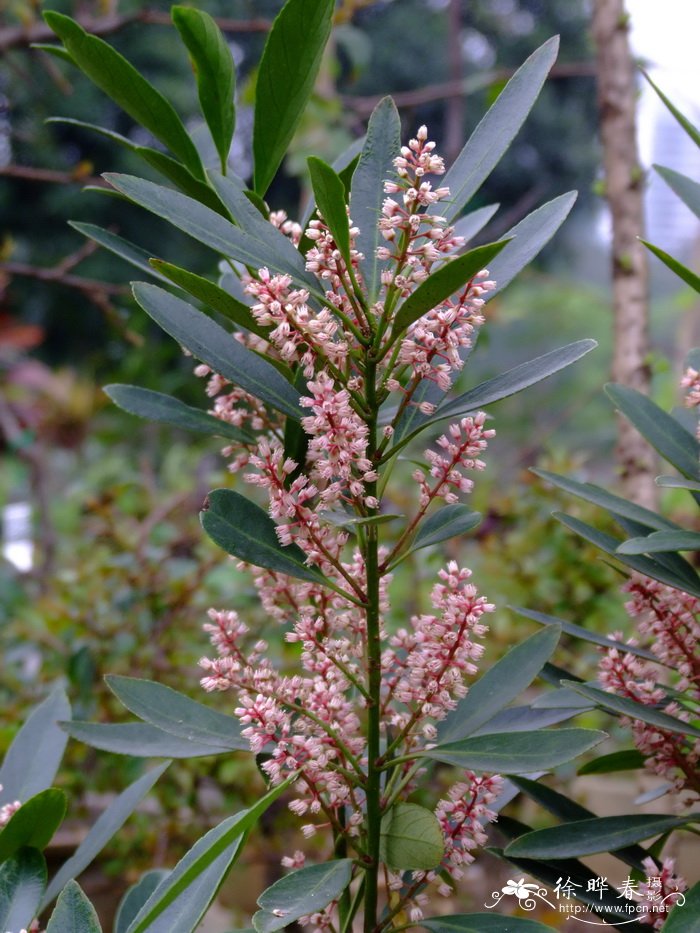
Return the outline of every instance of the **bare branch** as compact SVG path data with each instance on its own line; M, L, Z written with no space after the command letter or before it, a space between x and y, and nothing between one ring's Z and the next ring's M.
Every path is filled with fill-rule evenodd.
M60 171L13 164L0 166L0 176L5 176L37 182L57 184L74 184L98 186L108 188L107 183L100 177L88 175L78 169L71 172L64 172Z

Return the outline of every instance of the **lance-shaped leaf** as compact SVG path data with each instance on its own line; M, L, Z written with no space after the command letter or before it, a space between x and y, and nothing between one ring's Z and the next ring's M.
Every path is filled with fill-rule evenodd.
M58 720L70 719L71 709L64 690L58 687L31 713L13 740L5 756L0 772L0 804L17 800L24 801L51 786L61 761L68 738L58 725Z
M621 750L598 757L582 765L576 772L580 775L612 773L629 770L638 770L644 768L646 759L637 748Z
M683 478L670 475L665 475L656 477L655 482L658 486L666 488L680 488L695 492L700 492L700 482L689 480Z
M585 697L597 705L616 714L649 723L662 730L700 738L700 730L691 725L650 706L646 706L631 699L607 692L589 685L571 681L562 681L563 685Z
M492 204L478 209L467 214L460 218L454 225L454 235L462 237L467 243L476 236L486 225L491 219L500 207L500 204Z
M350 184L365 142L365 137L358 137L335 159L331 166L336 173L342 178L346 187L346 195L349 195ZM314 198L310 197L305 205L299 220L301 228L305 230L314 213L315 207Z
M200 107L219 155L222 171L226 171L227 160L235 127L235 67L227 42L213 19L206 12L183 6L174 6L171 11L174 24L190 54L197 84Z
M696 883L687 893L674 897L673 901L676 905L670 912L663 925L663 933L687 933L700 924L700 883Z
M39 903L46 885L47 871L45 859L41 852L34 848L24 848L0 865L0 931L17 931L28 928L38 912Z
M380 859L392 870L430 870L436 868L441 862L445 848L443 833L439 822L433 812L417 804L403 802L395 804L382 819L380 839Z
M643 840L648 839L698 821L698 814L679 818L658 814L629 814L624 816L602 817L568 822L561 825L527 833L508 845L505 850L506 856L542 859L557 859L583 856L604 852L615 852Z
M296 545L281 546L274 521L264 510L233 490L217 489L209 494L207 507L201 514L202 525L209 536L229 554L254 565L313 582L326 582L324 576L316 569L306 565L306 554Z
M698 462L700 451L700 445L694 436L687 431L671 416L640 392L622 385L610 384L605 387L606 393L620 412L627 417L647 441L670 463L689 479L696 480L700 479L700 468Z
M141 909L159 885L169 874L169 870L163 869L156 869L144 873L137 883L131 886L123 896L118 906L114 922L113 933L125 933Z
M700 293L700 277L687 267L672 256L653 244L645 240L640 238L642 243L669 268L687 284L697 292Z
M75 21L60 13L50 11L43 14L47 24L61 39L76 65L104 92L120 107L158 139L198 177L203 178L204 172L198 152L179 117L167 99L158 91L121 55L111 46L97 37L89 34Z
M544 729L548 726L560 723L580 714L583 710L579 708L566 707L556 708L539 708L532 705L523 705L506 708L500 711L470 734L475 736L485 734L495 734L501 732L524 732Z
M440 745L420 753L420 757L426 757L462 768L483 772L492 772L508 774L530 773L555 767L576 757L598 744L608 736L592 729L564 729L482 735Z
M411 546L411 552L440 543L453 537L464 534L478 526L482 518L481 513L473 511L463 504L455 503L443 507L423 520L419 526Z
M203 745L211 746L212 754L227 750L249 749L249 743L241 737L241 728L238 720L210 708L162 684L150 680L116 675L107 675L105 679L109 688L128 710L141 719L172 735Z
M465 738L470 735L516 698L532 682L556 648L561 630L554 625L539 631L511 649L478 680L469 689L468 693L438 726L438 743L443 744Z
M66 811L66 795L61 789L49 788L40 792L28 800L13 814L0 832L0 862L10 857L23 847L30 847L43 850L63 821Z
M141 271L146 273L160 281L167 282L166 278L151 264L152 254L123 238L111 232L93 224L69 221L69 226L100 245Z
M387 96L376 106L369 120L367 134L360 158L352 179L350 203L350 216L360 232L356 238L355 246L364 256L360 266L370 302L376 299L379 290L382 265L376 254L377 249L384 241L378 228L379 212L384 195L384 181L394 176L393 160L400 152L400 119L393 100Z
M174 735L150 724L141 722L117 723L99 723L74 721L63 726L70 736L92 747L117 754L124 754L139 758L184 758L201 757L230 752L230 747L223 745L219 747Z
M653 81L646 72L642 70L642 74L669 111L697 146L700 147L700 133L696 128L675 106Z
M411 325L429 311L437 306L468 284L479 271L485 268L490 262L507 244L508 240L501 241L477 247L446 263L419 285L399 308L393 323L392 336L394 340Z
M324 219L347 267L351 267L349 224L345 196L345 187L342 180L328 164L316 157L310 156L307 160L315 199L317 207Z
M118 831L170 764L167 760L144 774L117 796L104 812L100 815L74 853L61 867L50 883L42 900L41 908L42 912L56 896L67 882L80 875Z
M515 73L476 128L441 183L450 188L451 196L445 210L449 221L454 220L498 163L521 127L537 98L548 73L556 59L559 45L558 37L553 37L536 50Z
M160 326L198 359L210 366L213 370L289 417L300 420L299 394L270 363L244 347L221 327L191 305L157 286L134 282L133 291L137 302Z
M272 933L285 927L303 916L316 913L338 898L350 883L352 872L352 859L338 859L323 864L306 867L290 873L269 887L258 899L258 904L262 909L253 916L253 924L257 933Z
M422 919L420 925L434 933L551 933L555 929L539 922L525 918L481 913L449 915L434 918Z
M171 396L136 386L113 384L105 386L103 390L118 407L130 413L148 420L169 424L175 427L194 432L225 437L243 443L250 443L254 441L254 437L245 431L218 419L201 410L188 405Z
M95 909L78 884L72 880L66 886L59 897L46 929L46 933L103 933Z
M679 531L657 531L645 537L637 537L629 539L618 546L618 553L627 554L649 554L673 551L696 551L700 549L700 534L695 532L678 530Z
M688 177L670 168L658 165L654 165L655 170L686 205L699 219L700 217L700 184Z
M257 75L253 137L254 171L254 189L259 195L264 195L278 169L312 92L315 80L319 70L324 49L330 34L334 5L333 0L287 0L273 24L265 45Z
M226 819L200 839L158 886L143 906L128 928L127 933L172 933L177 930L194 930L217 892L221 883L239 855L248 833L262 815L286 790L297 777L292 776L269 792L250 808Z
M105 173L103 177L114 188L135 203L169 222L190 236L224 256L257 270L265 266L273 272L288 274L322 300L325 296L313 276L300 273L298 254L292 263L289 256L272 249L266 244L193 198L172 189L133 176Z

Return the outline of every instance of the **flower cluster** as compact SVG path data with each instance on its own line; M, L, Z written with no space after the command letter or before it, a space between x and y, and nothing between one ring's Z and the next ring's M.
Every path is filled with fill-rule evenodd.
M4 828L14 814L21 806L21 802L17 800L0 806L0 829ZM2 789L2 785L0 785L0 792Z
M640 883L639 891L642 901L647 904L647 911L638 916L640 924L651 926L656 930L660 930L664 927L668 913L676 903L682 904L684 900L683 892L689 888L685 879L675 873L675 863L673 859L664 859L660 873L652 858L648 858L642 862L647 873L646 881Z

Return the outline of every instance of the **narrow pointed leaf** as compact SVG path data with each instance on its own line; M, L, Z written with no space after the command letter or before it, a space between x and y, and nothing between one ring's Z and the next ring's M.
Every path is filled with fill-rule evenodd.
M151 680L108 674L105 679L109 688L128 710L141 719L171 735L194 742L199 745L209 745L218 752L224 749L232 750L249 749L249 744L240 734L241 726L237 719L214 710L164 685Z
M345 187L342 180L331 167L317 157L311 156L307 159L315 199L317 207L324 219L347 267L351 266L349 225L345 197Z
M614 852L639 842L697 821L697 814L679 818L665 815L645 814L629 814L624 816L604 817L568 822L562 825L534 831L526 834L508 845L504 851L507 857L546 859L558 859L584 856L604 852Z
M539 708L527 705L504 708L470 734L474 736L504 732L526 732L544 729L548 726L560 723L580 714L583 710L579 708Z
M619 696L588 685L570 681L562 681L563 685L590 700L598 706L617 714L636 720L646 722L662 730L700 738L700 730L691 725L650 706L646 706L628 698Z
M627 540L618 546L618 553L627 554L650 554L659 552L678 551L695 551L700 549L700 534L695 532L678 530L679 531L658 531L645 537L638 537Z
M443 833L439 822L433 812L417 804L403 802L395 804L382 819L380 841L380 859L392 870L430 870L436 868L441 862L445 848Z
M663 925L663 933L692 933L693 929L700 927L700 883L696 883L688 892L682 895L682 900L679 899L676 905L670 912Z
M697 146L700 147L700 133L697 129L675 106L653 81L646 72L642 70L642 74L669 111Z
M349 198L350 184L365 142L365 136L355 139L335 160L331 166L334 171L341 176L346 184L346 193ZM312 217L316 207L313 197L310 197L304 207L299 220L302 230L306 230L309 221ZM350 171L350 178L346 176Z
M197 84L200 107L219 155L222 171L226 172L226 165L235 127L235 67L228 44L212 17L200 10L182 6L174 6L171 11L174 24L190 54Z
M451 198L446 210L448 220L454 220L498 163L516 135L537 99L548 73L556 59L559 45L558 37L552 37L533 53L515 73L476 128L441 183L450 188Z
M646 759L637 748L622 750L598 757L582 765L578 770L579 775L615 773L621 771L643 769Z
M76 881L70 881L61 893L46 929L46 933L101 933L102 930L95 909Z
M134 283L133 290L137 302L160 326L198 359L205 363L218 373L284 414L299 420L301 416L298 393L267 361L244 347L221 327L189 304L157 286L141 283Z
M688 285L700 294L700 277L687 267L672 256L658 247L641 238L641 242L669 268Z
M30 847L40 850L44 849L65 817L67 803L65 792L55 788L48 788L28 799L10 818L0 832L0 862L10 857L23 847Z
M435 933L552 933L554 928L545 925L537 921L524 918L480 913L448 915L420 920L420 925Z
M58 687L31 713L13 740L5 756L0 772L0 805L17 800L25 801L51 786L60 764L68 738L57 724L58 720L70 719L71 713L70 705L63 689Z
M616 384L610 384L605 387L606 393L616 407L637 429L654 448L686 477L693 480L700 480L700 467L698 460L700 453L700 443L671 416L640 392L625 386Z
M655 478L656 485L666 488L679 488L689 490L695 492L700 492L700 482L693 481L670 475L664 475Z
M447 505L433 513L421 522L411 546L411 552L434 545L459 535L462 535L478 526L482 518L481 513L473 511L464 505L456 503Z
M360 266L370 302L376 299L379 290L382 265L376 254L376 250L384 241L377 226L384 194L384 181L395 176L393 160L400 152L400 120L394 101L386 96L376 107L369 120L367 134L358 165L353 174L350 203L350 218L360 231L355 242L356 247L364 256Z
M486 225L491 219L500 207L500 204L492 204L475 210L460 218L454 223L454 235L463 237L467 243L477 235Z
M172 425L187 431L225 437L243 443L253 443L254 437L247 432L210 415L202 410L190 406L171 396L136 386L113 384L105 386L103 390L118 407L132 414L145 419Z
M67 882L81 874L119 830L170 764L167 760L145 773L117 796L104 812L100 815L74 853L61 867L50 883L42 901L42 911L53 900Z
M47 873L45 858L36 848L24 848L0 865L0 931L15 931L26 930L37 914L40 900L46 885Z
M275 523L263 509L232 490L219 489L209 493L208 508L201 513L201 522L208 535L228 553L254 565L286 574L301 579L318 582L325 579L319 571L306 565L306 555L297 545L281 546L277 535Z
M556 617L520 607L511 607L517 614L533 620L541 624L559 626L565 633L603 647L620 649L620 642ZM651 651L635 646L626 645L624 650L639 657L659 663L658 658Z
M68 221L71 227L140 270L161 281L167 281L151 263L152 255L129 241L111 232L93 224Z
M114 924L113 933L125 933L141 909L159 885L170 874L169 870L158 869L145 872L138 882L130 887L122 898L118 906Z
M555 625L539 631L511 649L478 680L469 689L468 693L438 726L438 742L442 744L459 740L467 737L507 706L529 686L555 650L561 632Z
M491 261L507 244L508 240L501 241L477 247L447 262L420 284L410 296L401 305L394 320L392 334L396 338L426 313L466 286L480 270L486 268Z
M203 177L203 170L197 150L180 119L170 103L122 56L110 45L97 37L89 34L75 21L64 15L50 11L43 15L49 27L58 35L77 66L105 93L127 113L157 138L197 176Z
M250 808L226 819L200 839L158 886L143 906L128 928L128 933L172 933L176 930L194 930L214 897L221 883L239 854L247 834L270 805L281 796L296 778L292 776L269 792Z
M219 747L174 735L148 723L139 722L119 723L120 724L82 722L74 720L64 726L67 733L72 737L92 747L106 751L141 758L184 758L201 757L231 752L230 746L223 744Z
M253 923L257 933L272 933L285 927L303 916L316 913L338 898L350 883L352 872L352 859L339 859L322 864L309 866L292 872L273 884L258 899L258 904L263 909L254 915ZM276 910L281 916L275 915Z
M699 219L700 217L700 184L685 175L667 167L658 165L654 165L655 170L664 180L674 192Z
M278 169L309 99L319 70L324 49L330 34L334 7L334 0L288 0L276 18L268 36L259 67L257 80L253 136L254 170L254 189L259 195L264 195Z
M30 43L30 48L41 51L77 67L75 62L69 52L62 46L58 46L47 43Z
M553 768L574 758L598 744L607 737L605 733L586 729L557 729L487 735L482 735L440 745L420 753L420 757L426 757L462 768L483 772L492 772L508 774L530 773Z

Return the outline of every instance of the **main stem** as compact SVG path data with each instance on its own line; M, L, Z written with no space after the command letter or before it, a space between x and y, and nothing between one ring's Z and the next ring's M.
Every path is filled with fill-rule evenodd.
M379 767L381 711L381 653L379 588L380 580L378 550L378 525L370 524L367 530L364 559L365 563L367 592L367 607L366 611L368 676L367 757L368 763L366 792L367 850L368 861L365 884L364 915L364 933L371 933L377 927L380 824L381 820L380 803L382 774ZM377 452L377 422L378 406L376 394L376 364L367 354L365 372L365 390L369 420L368 457L373 463ZM376 482L367 484L368 496L376 496L378 486ZM370 514L376 514L376 508Z

